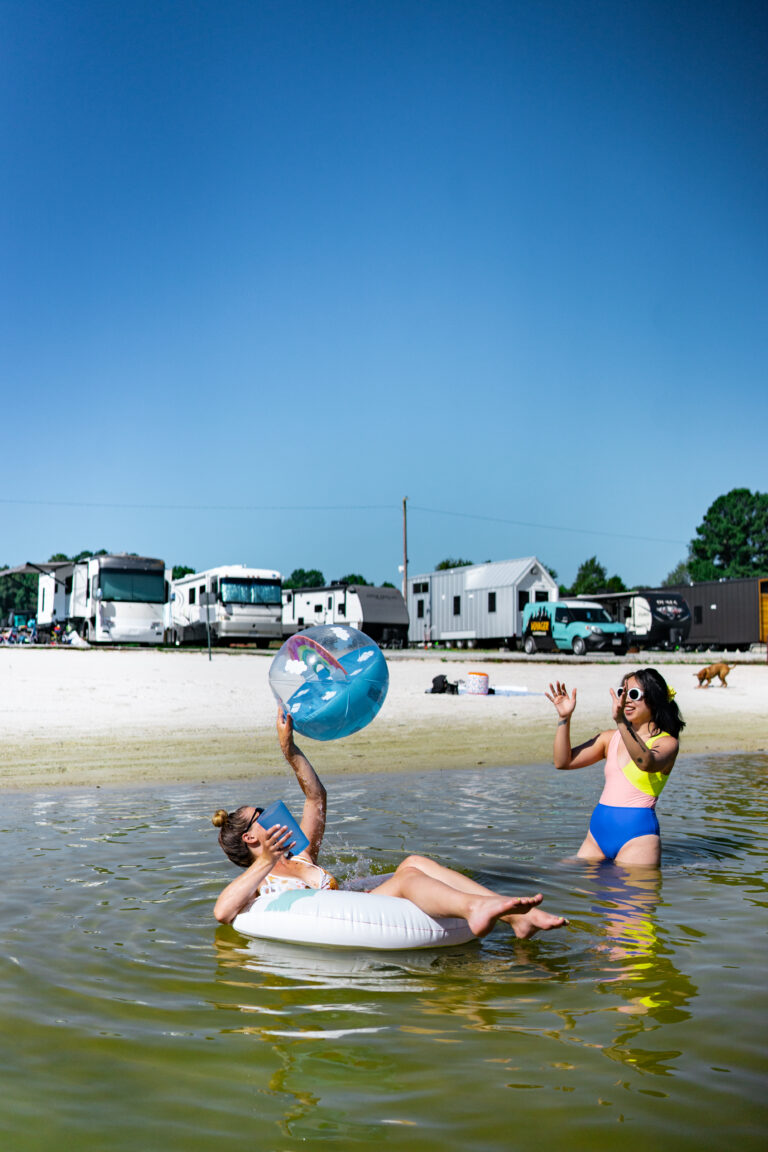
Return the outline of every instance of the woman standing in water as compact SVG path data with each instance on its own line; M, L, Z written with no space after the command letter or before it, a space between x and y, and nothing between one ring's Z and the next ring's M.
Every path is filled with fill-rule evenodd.
M278 709L277 727L282 753L293 770L306 799L300 826L310 843L307 849L290 858L290 833L286 827L277 825L267 829L256 823L263 808L248 804L229 812L220 808L212 819L219 831L219 843L229 859L245 871L224 888L215 903L214 914L220 922L229 923L250 907L259 895L293 889L325 889L338 887L334 878L317 863L326 821L326 791L315 770L294 741L292 718ZM466 877L423 856L409 855L398 867L394 874L372 890L379 894L407 899L432 917L459 917L466 920L475 937L486 935L500 918L509 924L518 938L527 938L539 931L560 927L566 920L540 910L541 893L530 897L510 897L495 893Z
M671 690L662 676L652 667L626 674L617 692L611 689L612 710L617 729L604 731L576 747L571 747L570 724L576 705L576 688L569 697L564 683L556 682L545 695L554 705L559 717L554 744L554 765L561 770L578 769L605 760L605 784L599 801L592 814L587 835L578 852L579 857L596 860L606 859L629 865L658 867L661 855L660 831L655 809L658 798L667 782L679 750L678 738L684 723Z

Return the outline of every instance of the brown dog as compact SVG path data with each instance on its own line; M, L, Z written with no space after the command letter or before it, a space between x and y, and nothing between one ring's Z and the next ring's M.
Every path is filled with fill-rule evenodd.
M712 681L715 677L719 677L722 686L727 688L727 677L729 673L736 665L730 665L721 662L712 664L702 669L698 672L693 674L699 679L699 687L709 687Z

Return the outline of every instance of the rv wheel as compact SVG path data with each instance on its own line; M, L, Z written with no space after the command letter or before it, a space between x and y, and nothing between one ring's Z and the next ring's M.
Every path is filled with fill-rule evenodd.
M586 643L582 637L576 636L573 641L572 646L573 653L577 656L583 656L586 651Z
M523 646L525 654L533 655L537 650L535 641L532 635L530 635L525 638Z

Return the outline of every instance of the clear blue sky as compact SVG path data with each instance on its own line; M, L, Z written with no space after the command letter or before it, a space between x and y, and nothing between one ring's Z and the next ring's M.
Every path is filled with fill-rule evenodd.
M397 582L402 555L402 498L409 497L409 569L415 575L450 555L476 562L536 554L568 583L591 554L630 583L656 583L676 564L711 501L736 486L768 490L768 70L768 11L764 3L454 0L173 0L0 0L0 182L1 560L9 565L89 548L139 552L199 568L233 562Z

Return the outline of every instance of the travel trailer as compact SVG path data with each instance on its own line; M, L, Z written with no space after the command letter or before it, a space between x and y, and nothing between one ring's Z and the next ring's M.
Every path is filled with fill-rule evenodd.
M264 646L275 640L282 641L281 575L279 571L251 568L241 565L218 566L199 573L186 575L172 582L170 599L166 616L166 642L179 645L191 643L203 644L207 642L209 628L211 644L221 645L248 642Z
M457 647L473 648L479 644L516 648L521 638L523 610L529 602L538 603L559 599L559 589L554 579L534 555L523 558L435 571L408 579L408 609L411 623L409 637L411 644L445 644Z
M408 642L408 612L400 591L390 587L338 583L319 588L283 589L283 635L288 636L311 626L327 624L345 624L360 630L382 647L405 648Z
M55 566L39 565L37 627L39 639L44 643L57 628L78 633L90 643L121 643L160 644L163 640L164 607L168 598L169 578L163 560L124 554L92 556L77 562L57 562Z
M691 614L688 604L679 592L666 589L652 590L643 589L620 593L603 593L595 595L585 595L578 598L597 602L607 611L612 620L626 626L630 645L640 648L673 650L684 646L691 628Z

